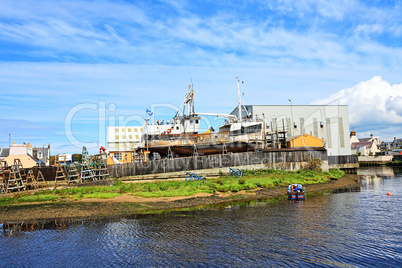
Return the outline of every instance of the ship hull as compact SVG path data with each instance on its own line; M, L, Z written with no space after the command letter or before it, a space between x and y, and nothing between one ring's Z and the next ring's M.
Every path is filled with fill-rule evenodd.
M249 144L245 142L231 142L226 144L220 143L222 144L205 144L193 146L187 145L179 146L181 145L165 146L153 146L148 148L149 152L152 153L154 152L159 154L163 158L169 156L169 147L171 152L174 156L182 156L180 157L193 156L195 153L195 148L198 155L204 155L221 154L225 152L229 152L233 153L244 152L248 151L249 147Z

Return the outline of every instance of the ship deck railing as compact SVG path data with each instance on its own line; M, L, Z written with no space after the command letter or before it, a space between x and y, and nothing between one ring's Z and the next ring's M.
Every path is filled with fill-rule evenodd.
M224 136L221 135L218 137L198 139L192 139L166 140L156 140L148 142L148 146L154 147L159 146L182 146L205 145L220 144L238 142L243 142L247 143L262 140L261 134L251 134L239 136L230 137L228 134Z

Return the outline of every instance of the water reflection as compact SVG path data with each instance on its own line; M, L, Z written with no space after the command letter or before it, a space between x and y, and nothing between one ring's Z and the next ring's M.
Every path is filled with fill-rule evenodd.
M383 188L384 186L385 179L389 179L393 178L399 174L400 174L400 170L395 168L387 167L383 166L385 167L373 167L359 168L357 174L361 176L362 176L363 180L362 181L362 187L368 190L368 186L371 190L377 190Z
M370 176L385 178L395 177L395 173L399 173L399 169L395 168L387 167L383 166L380 166L376 167L363 167L358 169L357 171L357 175L366 176L372 177Z
M4 221L0 226L2 230L4 235L14 235L21 232L28 232L40 230L63 230L70 226L77 226L82 225L90 221L96 221L96 219L84 218L76 218L72 219L43 219L39 220L19 221Z

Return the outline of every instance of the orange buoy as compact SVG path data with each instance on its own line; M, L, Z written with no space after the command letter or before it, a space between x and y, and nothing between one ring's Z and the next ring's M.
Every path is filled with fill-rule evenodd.
M387 195L390 196L391 196L391 192L387 192Z

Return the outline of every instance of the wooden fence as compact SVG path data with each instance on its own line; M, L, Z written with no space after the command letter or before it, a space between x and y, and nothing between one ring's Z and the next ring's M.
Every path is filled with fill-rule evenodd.
M194 170L200 170L251 165L263 165L267 168L275 168L275 164L284 164L305 163L312 158L317 158L323 161L328 161L327 151L324 149L288 149L286 150L270 150L255 152L250 152L231 154L226 154L202 156L157 160L145 162L122 164L108 166L110 176L117 178L140 175L174 172Z
M39 169L44 177L45 181L53 181L55 180L56 172L57 168L54 166L49 166L51 167L45 166L47 167L39 167L37 166L33 167L34 176L37 177ZM76 164L76 167L79 174L81 172L81 168L80 164ZM62 167L64 170L65 174L67 174L67 171L66 166L62 166Z
M323 161L327 161L329 165L345 165L358 163L358 159L356 155L344 156L327 156L327 152L325 149L313 148L301 148L299 149L265 150L265 151L215 155L166 159L143 162L113 165L109 165L108 169L111 177L119 178L123 177L152 174L159 174L163 173L196 170L202 170L242 166L263 165L267 168L278 168L278 163L280 168L292 170L292 165L296 164L305 163L312 158L317 158ZM36 177L40 169L46 181L54 181L56 173L56 167L33 167L34 173ZM78 172L80 172L80 165L77 165Z

